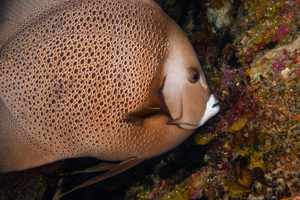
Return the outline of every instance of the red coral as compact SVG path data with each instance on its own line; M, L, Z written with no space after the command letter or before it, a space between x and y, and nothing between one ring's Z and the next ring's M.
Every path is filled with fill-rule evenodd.
M202 197L202 188L198 188L198 189L194 191L194 192L190 197L190 199L197 199Z
M295 197L294 196L293 200L300 200L300 195L299 195Z
M251 62L254 56L252 51L248 50L247 50L245 54L245 58L244 61L248 63ZM243 60L239 61L242 62L242 61Z
M259 45L254 45L253 48L254 51L259 51L259 50L264 48L265 44L266 43L261 42L263 43L257 44Z
M298 50L297 49L294 53L296 54L296 56L293 61L296 65L297 64L300 63L300 54L298 54Z
M166 184L166 180L161 180L157 183L156 190L159 191L163 189L163 188Z

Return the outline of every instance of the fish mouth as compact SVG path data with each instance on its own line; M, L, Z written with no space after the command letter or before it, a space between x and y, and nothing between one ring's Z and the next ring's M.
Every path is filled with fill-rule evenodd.
M220 107L219 102L215 95L213 94L211 94L209 99L207 103L205 112L200 122L199 126L203 125L205 122L219 112Z
M220 104L219 100L214 96L216 95L213 95L215 99L215 101L212 107L213 108L215 108L220 109L220 107L219 102Z

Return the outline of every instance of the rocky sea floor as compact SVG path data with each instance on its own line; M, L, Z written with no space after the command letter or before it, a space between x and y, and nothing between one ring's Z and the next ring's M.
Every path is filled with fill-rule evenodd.
M101 182L73 192L60 199L118 199L174 199L178 200L189 199L224 199L275 200L286 199L295 200L300 199L300 40L299 36L300 16L300 0L184 0L157 0L163 9L182 27L192 42L204 70L211 90L219 99L221 108L219 113L196 131L188 140L173 150L161 156L144 162L125 172ZM61 161L33 169L0 175L0 199L28 199L47 200L54 199L56 194L69 190L100 173L60 176L61 173L87 168L100 162L95 159L82 158Z

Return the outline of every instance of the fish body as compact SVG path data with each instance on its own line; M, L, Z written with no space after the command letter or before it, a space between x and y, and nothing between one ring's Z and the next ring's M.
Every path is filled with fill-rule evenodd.
M20 8L12 2L10 12L0 31L0 61L1 65L0 90L0 172L6 172L27 169L66 158L91 157L109 161L124 161L139 160L126 165L130 167L144 160L161 154L175 147L187 138L192 132L209 118L218 112L219 107L213 107L217 101L208 89L204 74L193 48L179 26L161 10L152 0L107 0L103 1L83 0L73 1L41 1L31 6L24 2ZM159 108L140 117L135 115L143 115L142 108ZM127 119L123 116L134 116L141 120L136 124Z

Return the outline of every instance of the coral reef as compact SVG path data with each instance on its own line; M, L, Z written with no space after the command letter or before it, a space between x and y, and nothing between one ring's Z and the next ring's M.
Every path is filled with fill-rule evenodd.
M185 199L195 199L203 197L202 191L205 184L204 180L211 175L208 172L210 171L209 167L205 167L200 171L193 174L189 177L185 179L178 184L173 184L174 180L168 180L160 179L156 176L151 177L154 183L152 187L148 188L147 192L136 194L137 188L133 188L127 192L127 199L134 199L138 196L138 199L178 199L176 200ZM142 189L142 185L141 187L138 189ZM203 177L204 179L199 178Z
M207 8L206 15L208 22L212 25L215 30L215 31L229 27L232 21L231 11L233 7L232 2L229 0L224 0L220 1L216 0L209 3L210 6Z
M50 164L40 168L30 169L25 171L15 172L0 175L0 199L7 200L13 199L14 200L41 200L48 196L52 197L54 192L56 188L57 180L56 180L59 175L58 170L62 165L63 161L61 161L54 164Z
M249 1L235 2L232 6L238 8L236 16L231 22L232 26L221 34L215 31L216 27L209 27L209 23L203 21L203 25L191 38L206 73L211 90L217 95L220 100L221 109L219 114L208 122L205 127L196 132L195 145L205 145L206 149L205 157L206 165L199 165L194 173L180 172L187 177L180 182L176 181L172 177L167 180L167 185L159 191L148 185L148 189L141 184L137 187L133 187L127 193L127 198L131 200L134 195L131 190L135 190L135 195L142 188L145 195L152 191L153 196L143 196L138 199L193 199L195 192L186 188L197 188L198 198L215 199L235 199L264 200L295 199L299 198L300 188L300 175L299 171L300 155L300 60L299 53L300 41L298 32L299 24L299 9L300 1L288 1L274 0L270 1L250 0ZM204 4L210 9L220 10L224 5L223 1L211 1ZM224 38L227 33L227 43L218 43L219 38ZM191 146L190 156L195 154ZM156 183L162 180L156 176ZM179 147L173 151L182 151Z

